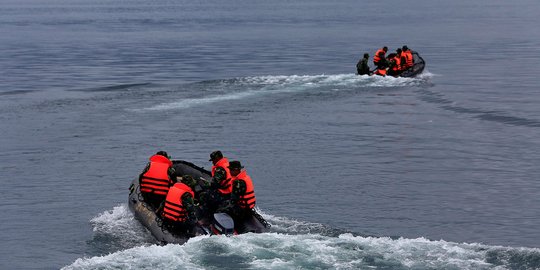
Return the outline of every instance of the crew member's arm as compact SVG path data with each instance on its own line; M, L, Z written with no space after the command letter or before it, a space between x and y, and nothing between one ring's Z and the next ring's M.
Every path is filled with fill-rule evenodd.
M231 199L235 202L239 200L241 196L245 194L247 188L244 180L238 179L240 180L236 180L231 184L233 184L232 191Z
M176 172L174 168L174 167L170 166L172 167L169 167L167 172L169 177L169 187L173 186L176 181L176 176L177 178Z
M197 222L198 218L197 219L196 208L195 203L193 198L191 194L187 193L184 193L184 194L181 199L182 199L182 203L186 210L187 211L188 219L189 220L193 222Z
M217 189L224 188L226 188L221 186L221 182L226 179L226 171L222 167L218 167L214 172L214 175L212 179L211 184L212 188Z

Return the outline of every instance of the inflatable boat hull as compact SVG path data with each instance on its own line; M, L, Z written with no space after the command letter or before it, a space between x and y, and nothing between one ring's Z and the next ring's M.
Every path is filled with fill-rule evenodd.
M425 67L425 62L423 58L415 51L412 51L413 58L414 64L412 67L404 71L400 74L400 77L414 77L422 73Z

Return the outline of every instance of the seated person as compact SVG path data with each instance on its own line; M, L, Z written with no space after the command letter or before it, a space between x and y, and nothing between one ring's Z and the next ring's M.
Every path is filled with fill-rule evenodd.
M401 49L397 49L395 53L390 54L387 59L387 60L389 64L388 72L387 74L391 76L398 77L401 72Z
M235 228L239 228L245 219L252 216L256 201L254 190L253 182L251 178L244 169L242 170L243 167L239 161L231 161L229 167L232 178L232 191L230 199L224 201L217 212L226 212L232 217L235 222Z
M166 151L160 151L150 157L150 161L139 176L140 191L146 203L155 209L162 203L166 196L172 183L173 176L175 175L174 170L172 166L173 164Z
M209 184L201 194L201 205L203 208L205 213L209 216L216 212L217 208L225 201L229 199L232 188L230 181L225 181L227 173L223 168L219 167L214 170L213 176ZM224 189L222 183L227 182L228 187Z
M356 66L357 70L357 75L371 75L371 73L370 69L368 65L369 58L369 54L365 52L363 58L359 60Z
M180 182L175 183L169 190L164 203L161 209L160 213L163 220L163 225L172 233L194 233L191 229L198 220L197 217L197 213L196 204L194 200L195 195L193 189L197 185L197 181L193 179L190 175L185 175L180 178Z

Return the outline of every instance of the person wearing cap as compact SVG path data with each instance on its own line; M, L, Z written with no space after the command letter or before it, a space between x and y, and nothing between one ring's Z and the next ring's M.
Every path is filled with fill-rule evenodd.
M229 199L232 191L231 178L228 158L224 157L221 151L215 151L210 154L210 161L212 161L213 167L212 165L211 173L212 179L209 186L206 186L205 190L200 195L201 206L206 210L203 212L210 214L214 213L219 206L225 201Z
M227 204L223 210L231 215L235 221L235 224L239 225L240 221L251 215L255 206L256 201L253 182L251 178L243 168L240 161L230 161L229 167L232 178L232 188L231 197Z
M402 57L403 57L405 61L401 63L403 71L413 66L414 64L413 56L411 51L410 51L406 45L405 45L403 46L402 47Z
M212 161L213 166L211 171L212 181L220 194L226 196L230 194L232 190L232 187L230 182L231 176L229 168L229 160L225 157L223 155L221 151L215 151L210 154L210 160L208 161Z
M373 58L373 62L375 66L379 69L384 68L387 66L386 61L386 52L388 51L388 47L384 46L384 47L376 51L376 52Z
M172 166L173 164L166 151L160 151L151 157L149 162L139 177L140 190L145 202L155 209L163 202L173 182L172 180L175 174L174 170Z
M396 54L390 54L388 59L390 64L389 63L388 75L396 77L401 73L401 69L402 67L401 63L402 55L402 51L399 47L396 51Z
M197 222L196 205L194 199L195 195L193 191L198 182L190 175L186 175L177 178L177 182L169 189L161 209L161 216L163 220L163 224L172 232L182 233L189 232L191 227Z
M369 59L369 55L368 53L364 53L363 58L360 60L359 61L356 66L357 70L357 75L371 75L370 69L368 65Z

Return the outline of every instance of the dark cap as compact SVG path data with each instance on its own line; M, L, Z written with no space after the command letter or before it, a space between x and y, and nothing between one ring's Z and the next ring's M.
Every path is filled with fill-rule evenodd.
M408 48L405 44L403 47L402 45L402 49L403 51L407 51L408 49Z
M245 168L241 165L240 161L231 161L229 164L228 168L231 169L240 169Z
M155 154L158 155L159 155L169 158L171 157L167 155L169 154L165 151L159 151Z
M211 161L216 158L223 158L223 156L222 152L218 150L219 151L215 151L210 154L210 158L209 161Z

